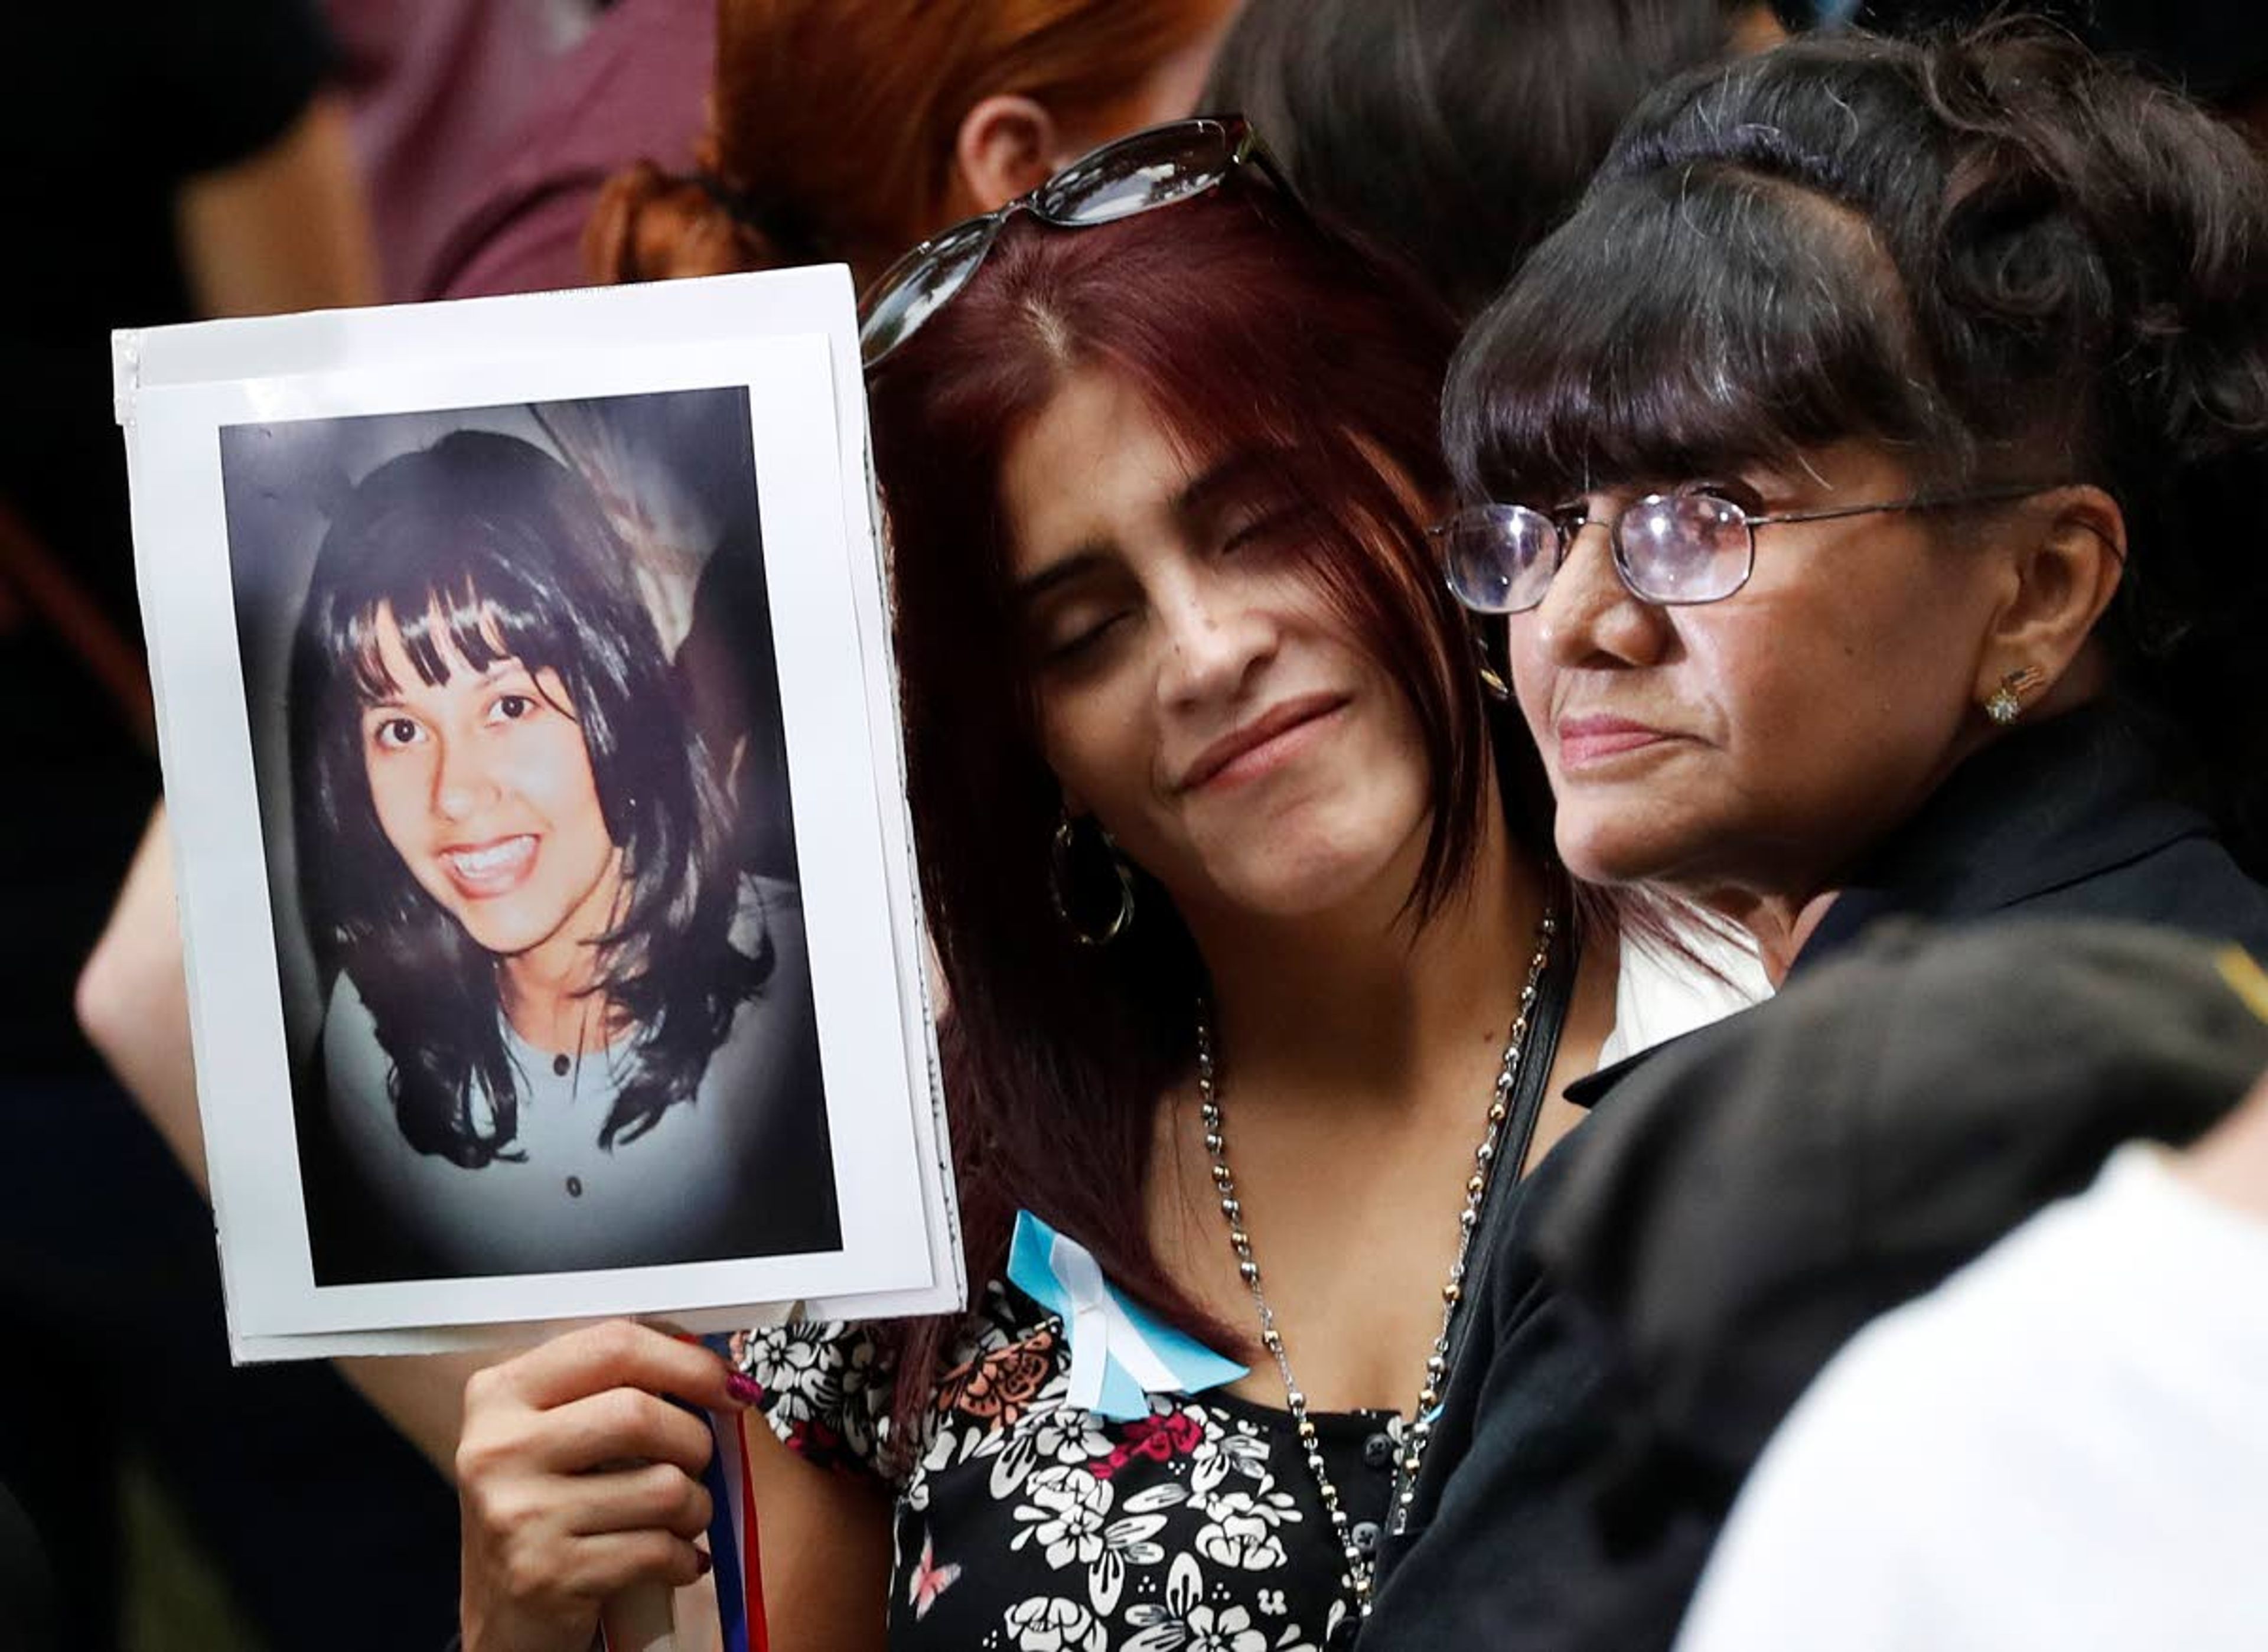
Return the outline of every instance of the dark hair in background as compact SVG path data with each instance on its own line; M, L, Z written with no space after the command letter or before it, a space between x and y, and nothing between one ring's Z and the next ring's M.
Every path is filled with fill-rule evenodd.
M377 616L388 612L422 679L446 682L451 648L476 671L505 656L559 675L588 754L608 836L622 852L627 897L616 926L602 940L600 993L637 1025L635 1060L599 1135L602 1147L637 1139L674 1103L690 1100L739 1004L756 992L771 965L769 949L752 960L729 944L738 895L725 808L653 621L635 585L631 557L583 480L532 444L507 435L463 430L380 466L357 486L324 537L294 645L289 694L297 827L306 919L326 975L342 968L353 980L393 1063L392 1101L410 1145L468 1168L513 1156L519 1097L500 1024L497 962L415 880L379 825L362 751L361 707L394 690L377 653Z
M2261 665L2268 609L2262 506L2268 498L2268 172L2237 135L2177 97L2038 26L2009 26L1918 45L1853 35L1803 41L1666 89L1636 114L1575 217L1541 247L1462 347L1447 399L1447 447L1468 495L1550 499L1602 485L1705 476L1850 437L1904 449L1922 485L2080 481L2101 484L2123 507L2131 542L2119 593L2098 630L2112 654L2114 697L2150 726L2169 762L2169 783L2199 794L2252 875L2268 876L2268 690Z
M1160 1267L1146 1236L1144 1197L1156 1099L1193 1060L1193 1007L1204 979L1194 946L1162 889L1137 872L1137 916L1123 940L1101 949L1079 946L1049 900L1049 848L1063 802L1035 732L1028 651L1010 603L1001 476L1006 450L1072 374L1091 367L1119 374L1145 398L1194 461L1255 454L1274 496L1301 502L1292 538L1305 544L1330 596L1411 697L1433 782L1434 817L1415 902L1420 912L1458 894L1491 797L1484 755L1493 742L1516 837L1540 857L1549 851L1547 796L1535 753L1513 719L1491 719L1465 631L1414 511L1447 494L1437 437L1439 392L1454 333L1444 314L1351 248L1325 236L1273 190L1234 184L1161 211L1073 232L1013 220L970 285L902 345L870 387L876 464L889 517L910 795L929 918L951 997L944 1044L971 1275L998 1272L1019 1206L1081 1238L1112 1278L1182 1324L1233 1346L1237 1335L1199 1313ZM954 1319L910 1327L899 1375L898 1415L916 1414Z
M2068 28L2094 50L2132 61L2175 82L2192 96L2222 106L2237 106L2268 90L2268 10L2253 0L2024 0L2024 11ZM1852 19L1861 27L1885 34L1920 34L1976 26L2007 7L2005 0L1865 0Z
M799 878L775 641L771 632L760 530L753 517L733 524L704 561L694 588L690 619L674 662L698 739L704 745L728 799L734 863L749 874L795 881Z
M1475 314L1498 292L1521 259L1573 206L1624 118L1646 93L1683 70L1723 60L1732 49L1740 0L1247 0L1215 63L1203 107L1242 111L1263 136L1303 201L1338 227L1405 263L1462 317Z

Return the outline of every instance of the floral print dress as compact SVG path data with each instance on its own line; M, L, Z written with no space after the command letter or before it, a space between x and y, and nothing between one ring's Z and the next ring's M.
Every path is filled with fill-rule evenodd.
M993 1281L951 1354L908 1472L896 1475L889 1645L905 1652L1325 1652L1353 1639L1339 1545L1286 1413L1221 1393L1152 1395L1149 1416L1116 1423L1066 1403L1071 1356L1062 1322L1012 1285ZM735 1341L740 1364L765 1390L761 1405L778 1437L806 1458L880 1477L890 1453L890 1375L863 1326L799 1324L752 1332ZM1374 1547L1388 1503L1403 1420L1390 1412L1311 1413L1357 1545Z

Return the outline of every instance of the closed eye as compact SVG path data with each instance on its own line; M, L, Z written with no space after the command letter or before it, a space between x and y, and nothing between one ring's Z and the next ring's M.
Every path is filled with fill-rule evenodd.
M1256 548L1271 548L1285 544L1308 519L1309 513L1300 505L1285 505L1249 515L1227 523L1220 550L1226 555L1245 553Z
M1055 634L1041 644L1040 659L1043 666L1067 666L1083 661L1094 654L1106 639L1131 616L1130 611L1123 609L1095 617L1083 618L1073 625L1057 628Z

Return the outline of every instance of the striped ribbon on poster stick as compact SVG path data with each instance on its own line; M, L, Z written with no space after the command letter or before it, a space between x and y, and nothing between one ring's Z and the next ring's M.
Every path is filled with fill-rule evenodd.
M703 1413L716 1443L703 1478L713 1502L709 1545L723 1652L770 1652L762 1594L756 1508L749 1465L746 1413ZM644 1585L609 1600L601 1612L604 1652L679 1652L674 1592L663 1584Z

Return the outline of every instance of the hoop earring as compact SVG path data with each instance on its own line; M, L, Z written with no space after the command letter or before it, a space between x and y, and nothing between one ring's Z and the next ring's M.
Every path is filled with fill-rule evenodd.
M1096 832L1118 885L1118 906L1107 924L1099 932L1083 929L1073 914L1065 891L1072 873L1072 860L1078 848L1076 825L1066 811L1054 832L1049 859L1049 892L1057 914L1079 944L1094 948L1107 946L1120 938L1133 921L1135 898L1130 867L1108 832L1097 826Z
M2023 706L2021 695L2037 686L2044 678L2038 667L2027 666L2006 673L1999 685L1983 704L1984 712L1994 724L2004 727L2014 724L2022 713Z

